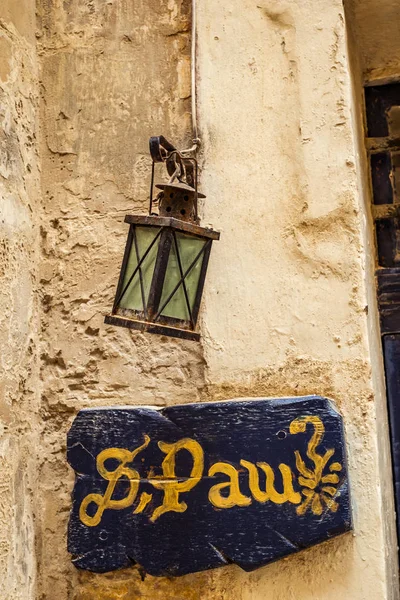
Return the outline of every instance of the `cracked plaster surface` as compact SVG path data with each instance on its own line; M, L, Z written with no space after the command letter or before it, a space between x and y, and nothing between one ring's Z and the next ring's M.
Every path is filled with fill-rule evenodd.
M104 325L104 315L112 306L127 230L124 214L147 211L150 163L147 145L149 136L162 133L182 147L190 141L189 3L151 0L110 2L73 0L62 5L43 0L38 2L38 45L41 64L42 166L43 211L41 225L41 255L40 278L42 307L41 376L43 387L41 410L43 447L41 453L40 479L43 504L41 513L42 533L39 549L41 560L53 566L41 572L39 590L45 599L54 594L58 599L96 597L99 580L94 581L90 574L75 569L66 550L66 527L73 476L65 461L65 435L74 415L83 407L138 404L162 406L200 400L204 384L204 362L201 345L155 336L147 336ZM129 580L129 597L133 598L141 577L136 568L128 573L102 577L104 597L111 597L113 588L122 589ZM192 591L191 578L182 587L182 598L200 598L201 591ZM140 597L153 597L150 590L166 584L145 582L141 586ZM53 561L55 546L59 560Z
M20 3L22 14L18 16L12 1L5 0L0 7L0 279L0 538L1 600L22 600L35 597L36 565L34 543L34 493L36 489L35 473L36 465L35 456L38 428L37 415L39 403L37 338L38 310L37 302L38 222L37 214L39 191L38 147L37 140L38 83L38 67L32 28L35 16L29 2Z
M391 468L379 474L377 430L381 411L372 381L364 273L366 258L360 223L366 218L358 197L345 26L342 3L313 0L289 2L238 0L223 4L204 0L199 11L199 107L202 142L202 186L208 197L202 209L204 222L222 231L210 265L202 321L203 345L135 333L103 325L103 315L111 306L127 231L124 214L146 211L150 166L147 148L148 136L162 133L182 147L190 141L189 41L190 15L188 0L37 0L36 15L33 1L2 0L0 11L0 205L1 343L0 460L3 476L0 486L0 570L7 573L3 586L7 599L76 600L260 600L332 600L341 594L353 598L395 598L387 584L384 523L394 513L392 504L382 507L379 487ZM75 570L66 551L66 529L73 475L65 460L65 432L81 406L150 404L158 406L239 397L309 394L315 392L335 398L344 417L348 440L356 526L355 537L346 536L247 575L232 567L173 580L142 577L136 568L100 576ZM373 64L366 45L363 53L372 71L383 66Z

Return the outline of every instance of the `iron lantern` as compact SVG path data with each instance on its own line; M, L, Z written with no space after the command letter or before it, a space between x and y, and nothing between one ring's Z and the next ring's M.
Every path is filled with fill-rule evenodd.
M218 232L199 226L197 206L199 197L204 198L197 190L197 161L179 152L164 137L150 137L150 152L153 160L150 193L149 214L140 216L127 215L124 221L130 225L114 303L111 314L105 317L105 323L148 332L199 341L199 334L196 330L202 294L213 240L218 240L220 236ZM154 186L161 191L153 200L155 162L165 162L169 176L169 182Z

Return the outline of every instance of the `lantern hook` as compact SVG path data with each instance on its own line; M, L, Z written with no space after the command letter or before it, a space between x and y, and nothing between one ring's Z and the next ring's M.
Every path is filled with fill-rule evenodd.
M198 172L198 166L197 161L194 157L183 156L182 152L186 153L186 150L182 151L177 150L174 145L163 136L154 136L150 138L149 144L150 154L152 158L152 166L150 192L149 213L151 216L154 202L153 196L155 163L165 162L167 170L170 177L169 183L171 183L176 179L181 183L185 183L194 188L195 192L195 220L197 223L198 217L198 192L197 188Z

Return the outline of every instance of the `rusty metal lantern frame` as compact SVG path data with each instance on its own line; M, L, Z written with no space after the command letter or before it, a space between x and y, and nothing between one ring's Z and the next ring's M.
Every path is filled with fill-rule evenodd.
M134 329L144 332L153 333L198 341L200 336L196 328L211 249L213 240L219 240L220 234L212 229L201 227L198 223L198 197L205 197L198 193L198 167L196 159L184 155L162 136L150 138L150 152L152 159L152 166L148 215L126 215L125 222L129 224L129 230L112 312L105 317L105 323ZM165 163L170 178L167 183L156 185L162 191L154 198L155 163ZM187 319L165 313L172 300L183 293ZM133 308L121 305L134 284L140 290L141 306ZM143 232L144 228L151 228L153 238L145 250L140 251L138 240L138 231ZM157 254L154 259L154 267L145 283L144 265L152 252ZM168 273L170 273L172 259L175 267L174 284L168 291ZM192 255L189 263L184 256L186 244L192 244ZM194 275L194 288L189 290L189 280ZM199 248L193 258L193 245ZM135 268L129 267L133 260ZM178 202L184 198L184 204ZM158 207L158 214L153 211Z

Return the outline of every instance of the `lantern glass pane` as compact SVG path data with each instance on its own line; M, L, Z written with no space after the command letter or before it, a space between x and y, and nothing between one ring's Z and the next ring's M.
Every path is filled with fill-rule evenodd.
M124 289L138 264L139 261L144 255L159 231L159 227L144 227L136 226L135 229L139 259L138 258L135 245L135 240L133 239L129 257L126 268L122 289ZM119 307L141 312L144 311L139 270L138 270L132 280L121 300ZM145 305L147 305L157 254L159 239L152 247L141 265L141 269L145 301Z
M175 231L183 273L185 274L194 261L205 244L207 240L179 232ZM177 258L175 244L173 243L171 247L166 273L160 306L162 306L181 279L181 275ZM183 285L181 284L162 312L162 316L170 317L186 321L190 320L190 317L185 296ZM193 309L200 276L202 263L205 255L201 254L193 267L185 278L185 282L191 310Z

